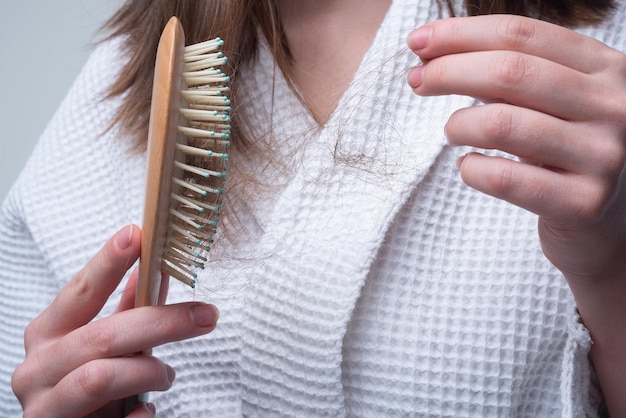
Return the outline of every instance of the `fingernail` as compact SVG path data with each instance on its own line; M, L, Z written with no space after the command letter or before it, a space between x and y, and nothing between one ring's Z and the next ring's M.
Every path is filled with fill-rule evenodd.
M467 155L462 155L464 156L459 157L456 162L457 169L460 169L463 162L466 156Z
M117 245L119 249L124 249L128 248L131 244L133 236L133 232L134 228L130 225L121 230L117 235L116 240Z
M196 304L190 308L192 321L198 326L203 327L215 327L219 316L219 312L216 307L212 305L202 304Z
M147 403L146 406L147 408L153 415L156 414L156 406L152 403Z
M172 383L173 383L176 377L176 374L175 369L168 365L165 365L169 382Z
M421 28L411 32L408 36L407 43L410 49L417 52L425 48L428 44L431 34L432 30L429 28Z
M412 88L416 88L420 86L422 82L423 73L424 69L424 65L419 65L411 70L407 78L408 83Z

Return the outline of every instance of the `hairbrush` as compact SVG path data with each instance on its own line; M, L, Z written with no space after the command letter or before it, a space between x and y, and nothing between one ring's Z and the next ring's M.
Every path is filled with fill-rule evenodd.
M172 17L163 31L158 46L153 86L148 139L148 165L138 282L135 306L155 305L158 300L162 272L194 288L198 270L203 268L219 222L229 157L227 150L230 144L230 102L228 98L228 76L218 68L226 63L226 57L218 50L224 42L218 38L186 47L182 25L176 17Z
M229 156L227 150L230 144L230 102L228 98L228 77L218 68L226 63L226 58L219 50L224 42L218 38L186 47L184 32L179 19L172 16L162 32L157 49L148 135L148 162L140 257L135 302L136 307L157 305L164 273L194 288L198 269L204 268L220 216ZM136 403L147 399L147 393L126 398L124 407L127 414ZM145 350L143 354L150 355L152 350Z

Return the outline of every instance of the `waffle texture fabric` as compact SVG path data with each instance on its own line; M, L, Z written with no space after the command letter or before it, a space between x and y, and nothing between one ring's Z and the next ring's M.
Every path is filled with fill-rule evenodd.
M173 283L169 301L202 300L217 304L222 315L217 329L210 335L157 348L155 354L177 369L177 379L171 391L151 395L162 416L173 417L295 417L393 417L596 417L602 400L587 355L592 341L576 314L576 308L563 276L545 260L537 241L536 216L464 186L455 167L456 158L469 150L446 147L442 127L453 110L476 103L465 97L420 98L412 93L404 78L416 59L404 46L407 32L439 16L437 7L415 0L395 0L352 82L327 124L320 130L276 70L268 51L262 45L258 64L244 70L244 108L254 122L255 137L269 140L287 168L259 171L273 186L247 207L239 206L247 233L218 247L195 292ZM29 162L1 208L0 235L0 416L20 416L20 408L10 389L10 373L24 359L22 336L25 326L48 305L62 286L82 267L114 232L128 223L141 223L146 160L114 129L106 130L119 101L100 99L125 62L119 39L99 45L44 133ZM626 51L626 13L623 5L609 22L585 33ZM101 315L112 313L122 290L115 292ZM274 96L267 93L273 82Z

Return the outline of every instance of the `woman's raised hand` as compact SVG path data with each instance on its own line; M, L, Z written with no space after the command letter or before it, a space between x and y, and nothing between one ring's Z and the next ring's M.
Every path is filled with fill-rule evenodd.
M87 264L60 292L48 308L29 325L25 333L26 359L14 372L12 386L23 407L25 417L62 417L66 418L92 416L112 417L123 416L124 399L139 393L168 390L171 386L175 376L174 370L155 357L135 354L162 344L206 334L214 329L218 318L217 310L213 306L195 302L133 309L137 272L132 274L115 313L108 317L94 320L127 271L138 258L140 250L140 230L135 226L128 226L115 234ZM138 403L128 417L154 417L154 405ZM165 284L161 293L162 303L167 290Z
M461 94L478 98L486 104L458 110L450 118L445 129L450 145L465 145L483 149L497 149L519 157L519 160L487 156L477 152L466 155L458 163L463 180L471 187L539 214L539 235L544 253L551 262L564 273L573 292L582 318L594 341L591 356L600 377L605 398L615 416L626 415L626 298L626 180L624 172L626 157L626 55L594 39L553 24L517 16L492 15L477 17L446 19L428 24L408 36L408 46L425 62L408 73L408 82L416 94L423 95Z

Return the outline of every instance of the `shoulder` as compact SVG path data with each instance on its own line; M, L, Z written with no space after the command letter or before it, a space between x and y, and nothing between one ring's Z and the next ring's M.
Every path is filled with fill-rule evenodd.
M104 95L123 67L124 57L121 40L113 39L97 46L40 138L14 188L22 215L36 244L42 249L52 268L61 277L67 277L81 267L112 233L125 224L136 221L139 200L134 200L136 190L143 190L143 156L132 151L131 141L121 135L111 124L114 113L120 103L119 99L106 99Z

